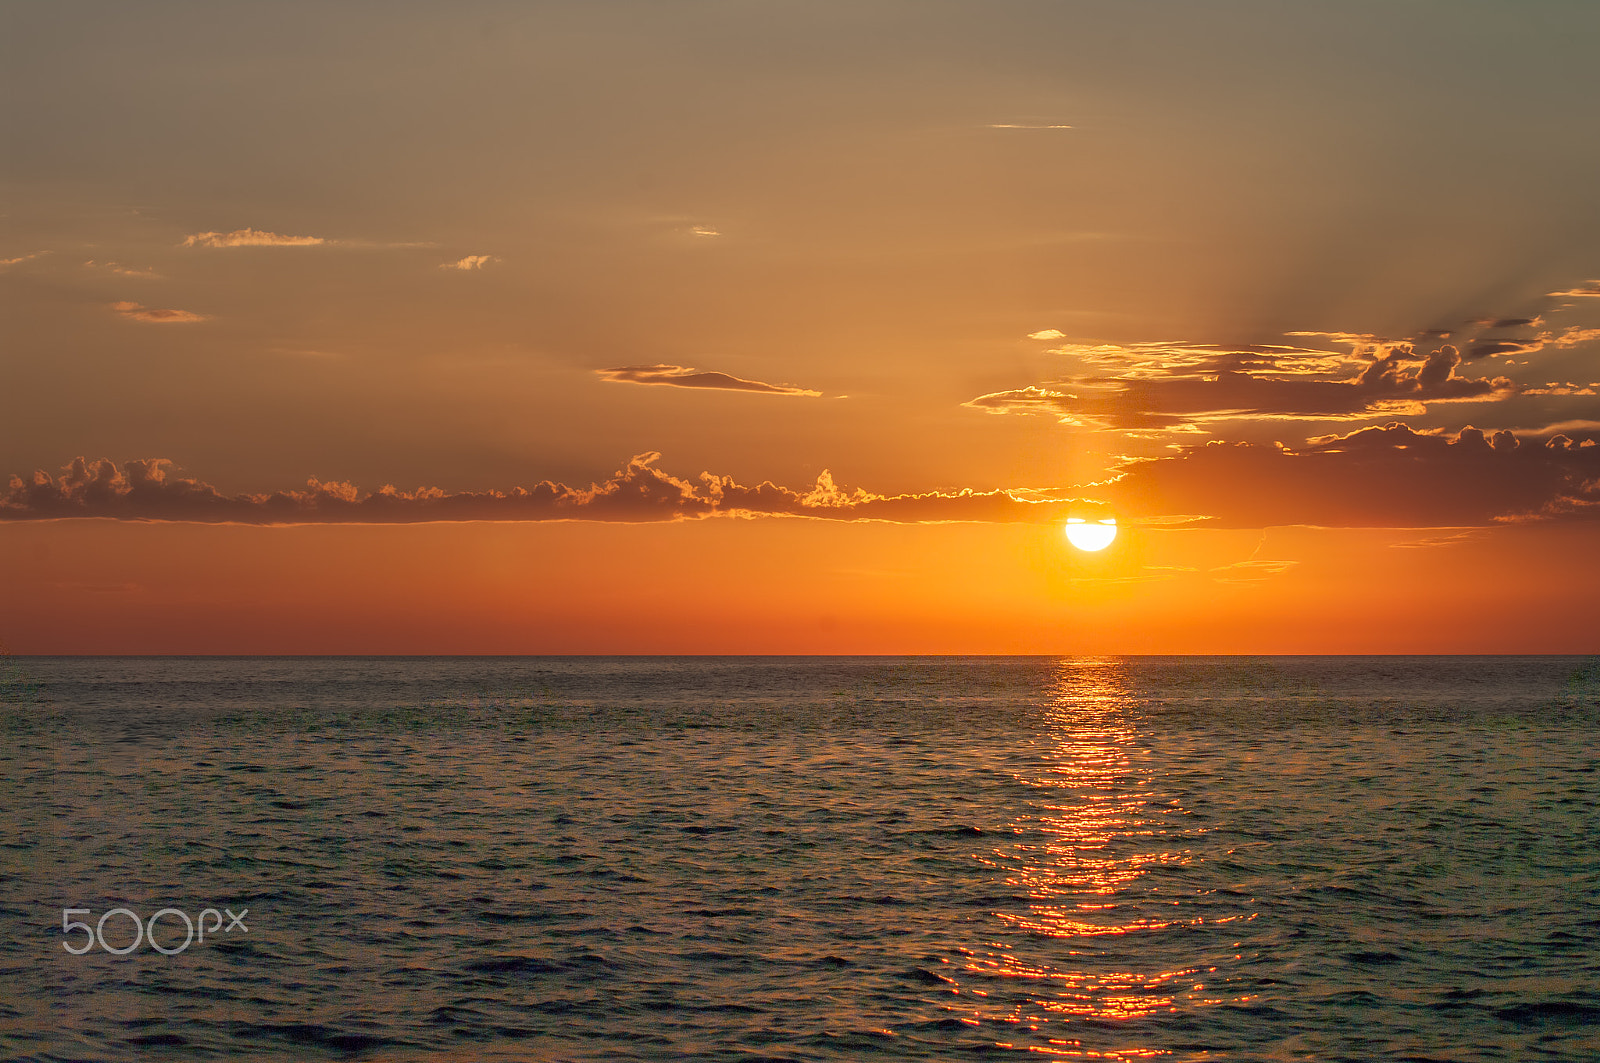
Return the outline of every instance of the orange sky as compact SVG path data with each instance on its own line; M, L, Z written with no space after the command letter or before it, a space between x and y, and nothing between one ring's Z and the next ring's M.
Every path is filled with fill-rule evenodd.
M1464 534L1294 528L1221 531L1132 530L1104 555L1070 552L1056 527L1036 525L854 523L774 519L749 522L716 519L668 524L494 523L269 528L78 521L6 525L0 575L28 619L8 632L11 652L374 653L1262 653L1593 652L1594 625L1582 603L1600 599L1592 529L1511 527Z
M1590 53L1600 25L1594 5L1127 3L468 3L445 9L287 4L226 9L163 1L8 7L0 283L0 643L12 653L674 653L1594 652L1600 504L1600 78ZM1110 513L1123 533L1103 556L1073 552L1060 533L1066 516Z

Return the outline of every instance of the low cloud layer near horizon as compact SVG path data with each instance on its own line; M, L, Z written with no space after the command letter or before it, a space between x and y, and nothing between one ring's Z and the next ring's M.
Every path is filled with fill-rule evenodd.
M311 479L303 491L227 495L201 480L174 475L175 464L167 459L73 461L56 476L39 469L27 478L13 474L0 500L0 521L80 518L268 525L554 520L648 522L706 518L780 516L842 521L1048 523L1075 513L1114 513L1125 520L1242 528L1284 526L1435 528L1600 518L1600 426L1574 427L1571 434L1485 433L1469 426L1454 434L1420 431L1397 422L1314 439L1299 447L1215 441L1181 448L1172 456L1125 459L1103 483L1058 489L1018 488L887 494L841 489L826 470L810 488L797 490L766 482L751 486L708 471L691 480L658 469L656 452L637 455L608 480L581 488L551 481L497 491L449 492L436 488L363 490L348 482Z
M165 459L131 460L118 467L113 461L76 459L56 477L40 470L27 479L13 475L0 502L0 519L16 520L97 517L129 520L262 524L345 523L409 523L439 521L565 521L654 522L720 516L798 516L834 520L1018 522L1050 519L1065 503L1018 498L1004 491L966 491L889 495L842 491L825 470L808 490L794 490L769 483L742 486L729 477L703 472L695 481L676 477L657 468L658 452L636 455L609 480L582 488L549 481L502 491L450 493L433 487L401 492L389 485L368 493L347 482L308 481L305 491L225 495L203 481L171 475L175 464Z
M1469 426L1452 436L1417 431L1399 422L1315 439L1295 450L1279 445L1216 441L1182 448L1176 456L1135 461L1122 466L1119 477L1107 486L1107 496L1120 507L1151 514L1204 514L1220 525L1235 527L1302 525L1330 527L1478 527L1504 523L1600 517L1600 449L1593 432L1545 436L1499 431L1490 435Z

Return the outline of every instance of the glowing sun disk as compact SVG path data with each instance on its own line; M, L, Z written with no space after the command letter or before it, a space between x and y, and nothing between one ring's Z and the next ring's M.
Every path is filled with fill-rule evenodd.
M1104 549L1114 541L1117 535L1116 519L1103 519L1092 523L1080 518L1069 518L1065 527L1065 534L1074 547L1082 551L1093 552Z

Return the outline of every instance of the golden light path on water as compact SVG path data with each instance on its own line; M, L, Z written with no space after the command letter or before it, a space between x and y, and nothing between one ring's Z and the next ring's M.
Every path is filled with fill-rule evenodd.
M1206 983L1217 967L1153 962L1174 955L1182 929L1250 918L1255 915L1204 919L1175 892L1160 892L1144 879L1154 866L1192 864L1200 859L1187 844L1202 833L1178 800L1164 798L1150 755L1132 721L1134 702L1115 660L1081 659L1063 662L1044 728L1033 738L1043 768L1015 778L1038 792L1031 815L1013 825L1020 839L978 858L1006 874L1007 886L1028 899L1025 911L994 912L995 917L1040 945L1023 957L1012 942L990 941L967 962L970 973L1036 982L1026 1005L1014 1005L1005 1019L1049 1036L1050 1049L1033 1049L1067 1058L1140 1059L1169 1055L1165 1050L1133 1046L1087 1049L1072 1034L1073 1020L1134 1020L1244 999L1207 992ZM1000 1017L984 1007L987 1019Z

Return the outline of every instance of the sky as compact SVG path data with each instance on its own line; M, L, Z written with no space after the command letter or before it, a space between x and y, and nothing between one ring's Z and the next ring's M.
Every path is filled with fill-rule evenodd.
M1600 643L1600 102L1600 6L1587 1L991 0L556 0L544 3L103 3L0 0L0 649L10 653L1600 653ZM1062 533L1067 519L1117 520L1118 540L1099 554L1074 550Z

